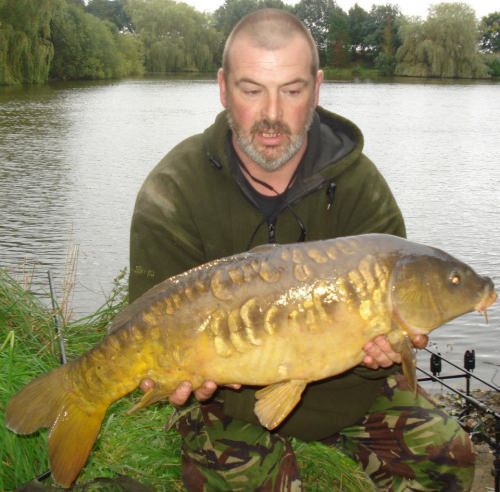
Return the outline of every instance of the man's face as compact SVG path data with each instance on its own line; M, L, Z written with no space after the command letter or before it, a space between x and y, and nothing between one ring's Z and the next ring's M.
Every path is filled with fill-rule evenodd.
M268 171L274 171L288 162L302 149L307 145L307 134L319 96L319 87L322 80L321 71L314 78L311 72L311 53L307 42L299 36L295 36L285 47L275 50L269 50L252 46L244 37L235 39L231 48L229 62L230 70L225 79L223 72L219 71L219 81L221 102L228 111L228 120L233 132L235 145L257 164Z

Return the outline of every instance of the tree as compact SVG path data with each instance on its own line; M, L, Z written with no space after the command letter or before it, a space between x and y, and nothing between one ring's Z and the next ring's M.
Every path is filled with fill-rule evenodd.
M221 35L209 24L209 17L197 11L185 3L177 3L172 0L129 0L126 9L131 18L137 32L144 44L146 69L151 72L200 71L212 70L216 67L215 56L221 41Z
M404 23L400 28L400 35L403 43L396 53L396 66L395 71L396 75L417 76L424 77L428 76L429 68L429 61L426 51L426 35L424 23L419 18L415 18Z
M0 0L0 84L42 83L47 81L49 77L61 79L102 78L119 77L131 74L139 74L143 72L143 54L142 47L138 40L131 35L126 38L118 32L116 27L109 22L103 21L85 12L83 0Z
M214 27L222 36L220 45L215 57L218 65L222 63L222 53L225 40L235 25L246 15L256 10L263 8L278 8L292 12L292 8L284 4L282 0L225 0L224 4L215 11L213 15L213 23Z
M494 12L482 18L480 25L481 37L480 46L483 53L483 58L489 69L490 74L495 77L500 77L500 12Z
M379 47L378 53L375 59L375 66L382 75L390 76L394 74L396 63L396 59L395 54L401 43L401 40L399 36L399 29L401 14L398 7L393 7L389 5L380 7L379 12L383 20L383 27L381 43Z
M301 0L294 8L294 12L304 23L307 26L316 42L318 48L321 66L327 63L328 56L329 34L331 21L335 13L335 5L333 0Z
M399 28L402 17L399 7L389 4L384 5L373 6L369 14L366 27L366 33L365 44L367 48L367 52L380 72L385 75L392 75L396 64L395 55L397 49L400 45Z
M285 5L282 0L225 0L224 4L215 11L213 15L214 26L222 35L225 40L233 28L241 18L253 11L263 8L277 8L291 11L291 8Z
M494 12L482 18L480 25L481 37L480 46L483 51L489 53L500 53L500 11Z
M349 36L351 44L351 59L354 60L357 58L365 58L369 48L368 42L369 28L370 23L369 20L369 13L366 11L356 3L348 12L349 30Z
M233 28L239 21L243 17L251 12L260 8L259 0L225 0L224 4L215 11L213 15L213 23L215 28L222 36L221 42L216 53L215 58L219 67L222 63L222 57L224 42Z
M54 45L55 53L50 73L51 77L64 80L75 79L94 79L117 78L132 74L140 74L143 70L142 59L143 55L141 43L131 34L119 34L116 27L109 22L103 21L92 15L85 12L83 8L70 2L54 16L52 24L53 28L52 38Z
M396 55L397 61L396 74L403 75L426 77L470 78L487 76L488 71L478 52L478 27L474 10L464 3L443 3L431 6L426 22L415 21L409 22L400 30L403 42Z
M34 2L30 0L1 0L0 5L0 84L40 83L47 80L51 62L54 54L53 46L50 39L51 35L51 21L54 15L61 7L61 0L38 0Z
M351 47L350 34L350 28L348 15L339 7L335 5L330 15L330 21L327 50L327 63L334 67L345 67L350 62L350 51Z
M103 20L109 21L115 25L120 32L128 31L129 32L133 32L133 26L130 18L125 9L125 4L126 0L90 0L86 8L87 12Z

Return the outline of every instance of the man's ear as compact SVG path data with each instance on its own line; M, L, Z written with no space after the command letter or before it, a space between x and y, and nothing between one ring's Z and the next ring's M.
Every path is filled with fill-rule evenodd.
M227 98L226 83L224 75L224 71L222 67L218 71L217 75L217 79L219 87L219 91L220 101L224 108L227 108Z
M315 83L314 103L314 107L316 107L319 103L320 87L324 79L324 75L323 70L318 70L316 74Z

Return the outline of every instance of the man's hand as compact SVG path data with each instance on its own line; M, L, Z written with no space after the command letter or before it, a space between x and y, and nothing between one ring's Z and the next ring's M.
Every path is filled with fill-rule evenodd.
M205 401L211 398L218 387L216 383L212 381L206 381L199 387L193 391L191 383L185 380L184 382L180 383L169 398L170 403L175 406L182 406L187 402L191 394L194 393L195 398L200 401ZM154 387L154 381L150 379L143 379L140 384L140 388L144 393ZM227 387L234 389L240 389L242 385L236 384L228 384Z
M386 337L382 335L376 337L365 345L363 348L366 353L366 355L363 360L363 365L371 369L387 368L396 363L401 363L401 357L399 353L394 351ZM413 347L420 349L425 348L428 342L428 337L425 335L417 335L412 341Z
M169 399L170 403L176 406L181 406L185 404L193 392L195 397L198 401L205 401L211 398L216 390L217 386L215 382L211 381L206 381L199 387L194 390L194 392L190 382L185 381L178 385L174 392L170 395Z

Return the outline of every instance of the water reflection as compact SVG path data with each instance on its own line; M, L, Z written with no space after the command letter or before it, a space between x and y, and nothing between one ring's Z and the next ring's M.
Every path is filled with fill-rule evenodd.
M63 151L66 125L64 108L58 101L58 93L46 87L35 90L7 90L0 95L0 205L2 212L0 223L0 232L1 264L14 267L21 262L36 262L48 268L52 265L58 265L61 260L61 249L64 249L67 239L65 231L73 219L67 205L71 199L72 189L69 173L70 166Z
M46 270L50 268L60 285L67 252L72 244L79 244L80 256L74 300L77 314L85 314L97 308L111 287L112 280L128 262L128 233L134 200L141 183L156 162L182 139L206 128L220 109L215 81L152 78L111 83L85 83L57 84L25 89L0 89L0 264L19 274L25 261L38 264L34 286L37 291L48 292ZM500 286L500 206L498 146L498 129L500 125L500 86L496 84L431 84L419 82L410 84L328 83L324 85L321 98L322 105L355 121L365 133L366 152L382 171L398 199L406 219L410 238L440 247L470 263L480 272L488 274ZM498 334L500 327L500 308L498 303L490 312L490 325L486 328L478 315L471 314L449 327L439 330L433 338L443 353L460 363L465 349L472 348L489 369L488 378L495 377L500 361Z

